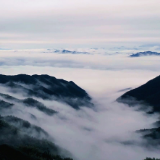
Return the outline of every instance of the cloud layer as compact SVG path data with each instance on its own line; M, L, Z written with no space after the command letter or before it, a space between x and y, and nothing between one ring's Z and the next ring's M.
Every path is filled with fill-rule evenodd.
M151 1L147 0L133 0L129 1L125 0L112 0L107 1L101 0L100 1L96 0L92 1L88 0L76 1L71 0L63 1L39 0L41 1L24 1L22 2L18 0L14 1L8 0L2 0L0 8L0 42L3 47L16 48L35 48L38 46L44 48L53 46L55 47L64 45L69 47L78 46L102 46L104 47L113 44L130 43L135 44L158 43L160 38L159 31L160 24L159 22L160 14L159 7L160 3L159 0L155 0Z
M122 160L125 159L130 160L139 159L143 159L148 156L151 157L159 157L159 152L155 149L149 150L140 144L146 143L134 132L139 129L148 128L152 127L152 123L156 121L158 115L149 116L142 112L139 112L134 109L122 104L115 102L118 97L124 93L126 88L134 88L159 75L159 57L142 57L137 59L129 58L127 54L118 54L110 55L104 52L100 54L95 53L89 54L74 54L43 53L45 50L28 51L1 51L1 65L0 72L3 74L17 74L21 73L34 74L49 74L61 79L72 80L88 92L91 96L95 105L94 109L84 107L80 110L75 110L71 107L61 102L45 100L35 98L50 108L58 112L59 113L53 116L48 116L38 111L34 108L30 108L24 107L22 111L22 106L17 106L18 112L13 110L12 114L20 118L27 120L33 124L38 125L49 133L57 144L71 152L75 159L82 160L102 160L109 159L114 160L118 159ZM31 119L30 114L34 114L37 118L37 120ZM23 98L23 94L16 94L17 98ZM8 93L8 91L1 87L1 91ZM134 142L134 145L126 145L130 142ZM6 112L5 114L11 114Z

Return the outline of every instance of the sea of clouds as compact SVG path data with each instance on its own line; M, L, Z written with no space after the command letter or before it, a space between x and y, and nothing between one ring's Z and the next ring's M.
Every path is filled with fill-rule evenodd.
M54 142L71 153L74 159L81 160L133 160L137 159L141 160L147 157L159 157L159 153L158 148L147 148L143 145L144 141L135 131L140 129L153 127L153 123L157 120L158 115L154 115L150 116L141 111L137 111L138 106L134 108L128 107L127 105L116 102L116 99L128 90L135 88L145 83L149 80L159 75L160 65L160 57L156 56L152 56L133 58L128 57L131 53L135 53L138 51L128 50L120 51L116 52L112 50L98 49L76 49L77 54L57 52L54 49L50 50L41 49L37 50L0 50L0 73L8 75L22 74L48 74L57 78L73 81L88 92L91 97L94 104L94 108L87 108L87 106L83 106L80 110L76 110L64 103L58 102L54 100L44 100L35 98L46 105L47 107L59 112L53 116L48 116L40 112L33 108L30 108L17 106L16 111L12 110L12 113L5 113L5 115L11 114L28 121L39 126L48 132ZM13 96L21 99L23 98L22 94L20 93ZM34 115L38 118L35 120L30 117L30 113ZM8 93L8 91L2 87L1 88L2 93Z

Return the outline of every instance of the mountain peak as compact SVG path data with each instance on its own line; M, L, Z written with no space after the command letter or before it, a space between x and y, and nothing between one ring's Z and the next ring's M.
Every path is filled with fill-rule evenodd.
M153 107L153 112L160 112L160 81L160 76L157 77L149 81L145 84L139 87L129 91L122 95L118 100L119 101L129 104L131 104L131 100L132 102L132 104L139 104L139 103L144 104L149 104L148 105Z
M0 84L3 84L10 88L11 91L16 93L20 92L20 90L25 93L26 96L30 97L34 97L52 100L50 99L55 99L66 102L68 104L77 109L81 106L87 105L91 106L90 98L86 91L81 88L72 81L68 81L61 79L56 79L55 77L47 75L48 74L36 75L38 74L30 75L25 74L11 75L2 75L1 73L0 78Z

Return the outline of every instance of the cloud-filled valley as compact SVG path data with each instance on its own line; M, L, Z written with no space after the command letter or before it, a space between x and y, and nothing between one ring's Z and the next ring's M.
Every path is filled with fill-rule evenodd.
M118 160L160 160L159 150L160 146L160 52L160 34L159 30L160 26L160 0L80 0L22 0L0 0L0 160Z
M145 83L149 80L159 75L159 71L160 67L159 62L160 58L155 56L147 57L139 57L135 59L129 57L132 51L115 53L103 50L95 50L75 50L78 52L86 52L91 54L74 54L70 53L64 54L60 54L56 52L43 53L48 50L17 50L18 51L4 50L0 51L1 63L0 73L7 75L25 74L32 75L36 74L41 75L47 74L57 78L66 80L62 90L68 85L68 82L72 81L88 93L91 98L91 103L80 103L79 109L75 109L69 102L72 101L76 103L82 101L76 97L64 97L65 93L61 92L63 96L59 97L53 96L46 98L42 97L45 88L50 87L41 78L38 83L28 84L12 80L11 84L0 83L1 115L7 123L12 121L14 125L19 127L23 131L41 139L45 137L62 149L62 155L66 155L74 159L81 160L106 160L104 159L114 160L118 158L130 160L137 159L143 159L146 157L158 157L158 146L155 147L148 144L148 141L142 138L142 135L135 132L142 129L155 128L155 122L159 119L159 115L155 113L151 115L146 114L145 111L140 111L141 105L136 105L134 108L119 102L115 100L129 90L131 90ZM25 120L22 122L17 119L13 120L12 116ZM36 93L27 92L32 89ZM4 79L0 76L0 82ZM51 112L55 114L46 114ZM31 127L25 128L26 125ZM138 52L137 49L134 53Z

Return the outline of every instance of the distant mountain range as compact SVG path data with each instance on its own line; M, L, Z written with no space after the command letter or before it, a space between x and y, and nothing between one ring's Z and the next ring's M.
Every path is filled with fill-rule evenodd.
M57 53L70 54L68 53L72 54L90 54L87 52L82 52L76 51L72 51L64 49L65 50L57 50L53 52Z
M48 75L31 75L21 74L12 76L4 75L0 75L0 139L0 159L9 160L54 160L73 160L69 158L63 158L72 154L53 143L53 138L42 128L14 115L13 112L17 114L17 113L25 111L26 108L34 109L33 115L28 112L24 115L24 117L28 115L32 121L38 121L37 116L34 112L44 115L49 116L53 116L58 113L58 112L46 105L39 101L49 101L53 102L53 105L57 105L54 102L58 101L66 105L66 107L71 107L77 110L84 106L89 107L93 107L93 104L91 103L91 99L87 92L75 84L74 82L56 78Z
M61 49L51 50L53 49L47 49L47 52L42 52L45 53L53 53L66 54L91 54L89 52L77 51L73 50Z
M160 56L160 53L150 51L146 51L144 52L140 52L130 55L130 57L135 57L148 56Z

